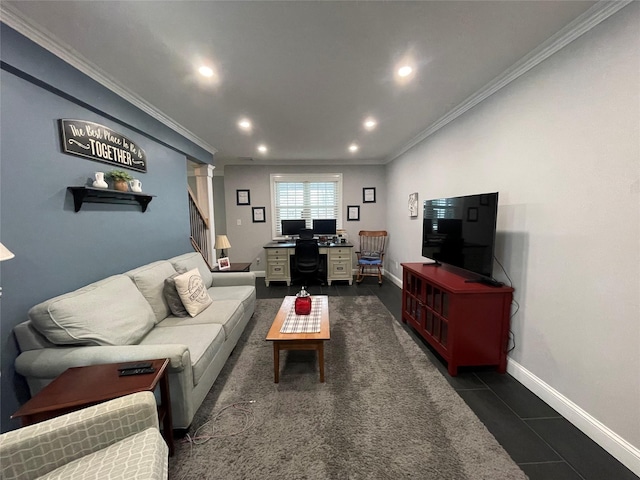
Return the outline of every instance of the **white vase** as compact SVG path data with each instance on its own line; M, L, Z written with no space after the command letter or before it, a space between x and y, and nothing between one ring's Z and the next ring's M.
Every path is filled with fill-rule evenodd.
M95 175L95 180L93 183L93 187L100 188L108 188L108 184L107 183L104 179L104 172L96 172Z
M140 180L136 179L134 179L129 182L131 189L131 191L136 192L142 192L142 189Z

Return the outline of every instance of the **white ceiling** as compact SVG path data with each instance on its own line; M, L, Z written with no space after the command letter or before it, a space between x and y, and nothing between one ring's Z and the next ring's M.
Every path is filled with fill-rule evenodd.
M3 21L34 38L55 53L70 52L76 66L164 121L216 153L215 164L248 163L247 156L257 164L386 163L459 113L491 93L512 72L521 68L524 59L540 56L541 49L571 31L596 8L584 15L596 2L588 1L295 1L3 1ZM394 77L394 67L404 59L413 62L415 70L412 80L400 85ZM195 71L203 62L217 69L217 81L206 80ZM244 115L255 124L251 135L237 129L237 120ZM365 116L376 116L379 126L370 133L361 127ZM270 149L266 155L256 152L256 146L263 141ZM355 155L347 150L352 141L361 146Z

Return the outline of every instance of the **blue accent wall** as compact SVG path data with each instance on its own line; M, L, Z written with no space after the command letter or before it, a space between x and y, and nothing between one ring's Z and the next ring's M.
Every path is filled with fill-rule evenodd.
M1 24L2 66L0 74L0 241L15 254L16 258L0 263L0 283L2 290L0 301L1 395L1 428L2 432L20 426L8 417L29 397L26 383L12 368L18 352L12 332L13 326L27 319L28 309L39 302L109 276L150 262L193 251L189 239L186 158L202 162L211 161L211 154L175 132L8 27ZM80 119L102 124L126 136L145 150L148 162L148 173L128 172L142 181L143 192L156 195L144 214L137 205L84 204L79 213L74 212L72 196L65 187L86 184L96 172L114 169L111 165L61 153L58 118Z

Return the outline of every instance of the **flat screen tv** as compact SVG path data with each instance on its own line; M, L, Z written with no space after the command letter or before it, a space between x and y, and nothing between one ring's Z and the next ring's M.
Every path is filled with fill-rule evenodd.
M312 228L315 235L336 235L336 230L337 226L336 223L336 219L313 219L313 224Z
M424 200L423 222L422 255L439 263L451 265L470 271L488 279L492 278L497 217L498 192L456 197Z
M303 219L295 219L291 220L281 220L281 231L282 235L289 236L299 235L300 231L306 227L306 221Z

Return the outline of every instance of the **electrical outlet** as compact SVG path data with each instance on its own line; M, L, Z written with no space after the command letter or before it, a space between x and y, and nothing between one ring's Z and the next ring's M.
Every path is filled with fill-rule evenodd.
M237 225L240 226L241 224L241 219L237 219Z
M398 261L394 261L395 268L398 269L399 265Z
M260 265L260 258L258 258L260 257L256 258L256 264L259 265Z

